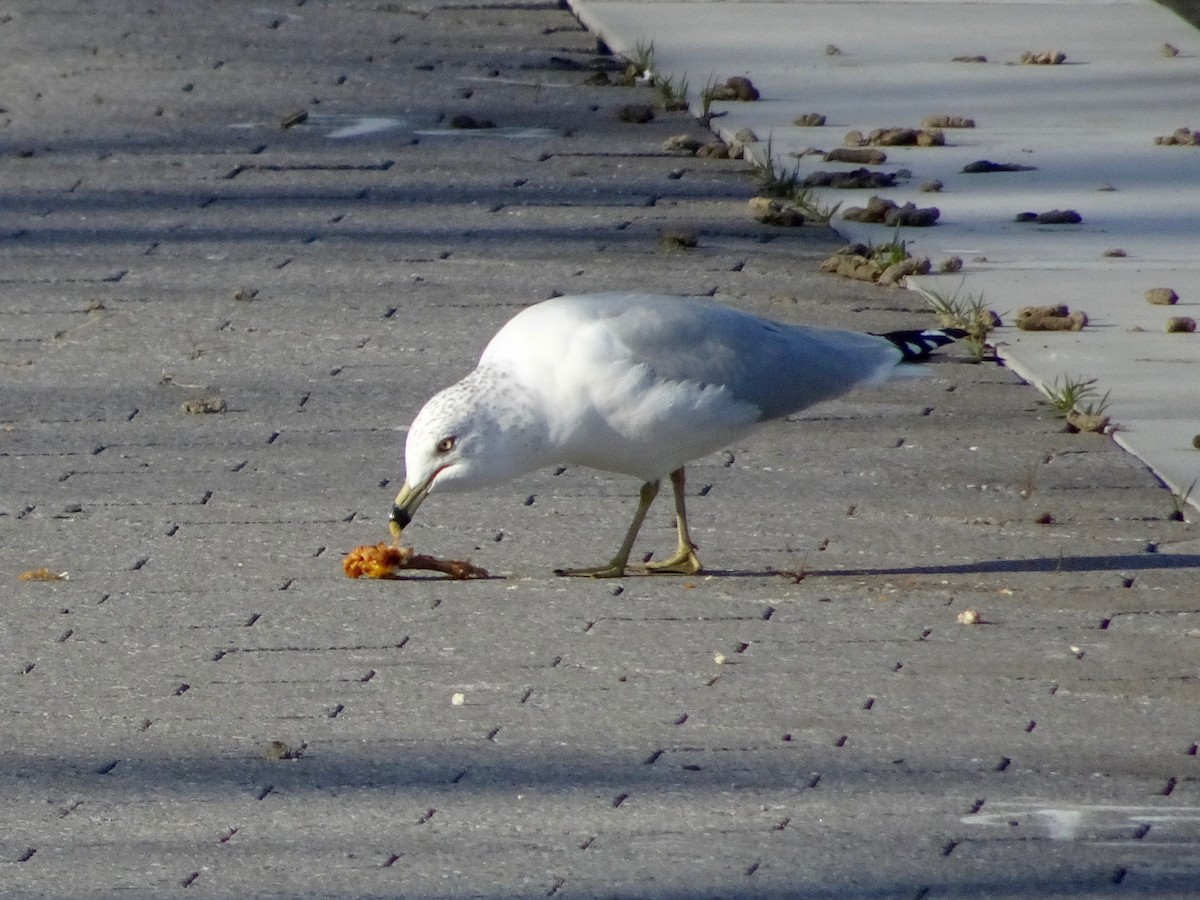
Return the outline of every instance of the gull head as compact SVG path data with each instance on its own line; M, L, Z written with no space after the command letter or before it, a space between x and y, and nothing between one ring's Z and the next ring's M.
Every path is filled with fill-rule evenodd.
M434 491L467 491L494 484L543 465L544 428L540 428L525 395L490 369L480 368L427 401L410 426L405 443L406 480L395 500L388 525L394 538L398 538L428 494Z

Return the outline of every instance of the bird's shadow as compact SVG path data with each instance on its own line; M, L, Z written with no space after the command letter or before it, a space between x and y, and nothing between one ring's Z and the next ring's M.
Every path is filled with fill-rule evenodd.
M1020 559L985 560L971 563L918 565L912 566L817 569L800 566L795 569L757 570L753 571L730 569L704 569L701 576L740 578L772 576L790 577L797 582L811 578L841 577L966 575L1032 573L1056 574L1074 572L1135 571L1200 569L1200 554L1144 553L1095 556L1049 556Z

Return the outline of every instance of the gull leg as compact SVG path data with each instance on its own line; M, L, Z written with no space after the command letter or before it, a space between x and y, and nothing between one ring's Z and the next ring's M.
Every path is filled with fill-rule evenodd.
M640 489L639 504L632 521L621 544L612 560L607 564L599 567L575 569L555 569L555 574L562 576L581 576L597 578L623 577L631 550L649 509L660 488L660 481L645 482ZM673 484L675 476L673 472L672 476Z
M701 571L702 565L695 552L696 546L691 540L687 525L684 490L685 476L682 467L670 473L670 477L674 495L678 540L677 550L673 556L665 560L645 564L645 569L651 573L668 573L692 575Z

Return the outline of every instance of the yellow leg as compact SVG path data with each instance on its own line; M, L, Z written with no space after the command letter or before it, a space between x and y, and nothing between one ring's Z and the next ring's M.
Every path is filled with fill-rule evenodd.
M678 541L677 549L674 555L663 561L646 563L645 569L650 573L663 574L667 573L693 575L701 571L702 565L695 552L696 546L691 540L687 525L684 490L685 478L684 471L682 467L670 473L674 496Z
M649 509L660 488L660 481L645 482L640 489L639 505L623 541L615 555L609 563L599 567L575 569L555 569L555 574L562 576L580 576L598 578L623 577L631 550ZM671 478L674 484L674 472Z

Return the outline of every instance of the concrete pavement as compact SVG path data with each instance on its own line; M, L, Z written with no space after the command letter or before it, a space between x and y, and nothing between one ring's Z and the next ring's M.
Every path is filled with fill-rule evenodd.
M1200 341L1195 334L1165 333L1169 318L1197 316L1195 238L1200 229L1195 147L1160 144L1193 115L1193 88L1200 71L1200 35L1189 23L1150 0L1047 0L983 3L952 0L848 2L828 0L639 3L626 0L581 0L573 4L588 24L623 53L654 44L654 67L677 80L690 73L693 111L700 112L699 85L733 74L751 76L763 96L759 102L715 102L713 126L728 138L747 130L758 137L749 150L761 161L771 154L777 171L796 171L801 180L818 172L851 170L859 164L826 162L824 152L840 147L847 132L918 126L932 116L965 118L972 126L943 128L944 146L886 146L886 162L873 168L898 176L888 189L816 190L821 204L843 203L834 225L850 240L878 245L894 239L895 228L849 220L844 213L875 195L941 211L936 228L902 227L900 236L914 255L930 257L936 274L912 279L912 285L944 295L980 298L1007 318L992 340L1007 364L1047 392L1068 382L1095 379L1096 398L1106 393L1116 441L1144 460L1180 497L1200 480L1200 407L1194 387L1200 380ZM1025 332L1012 327L1019 307L1064 304L1089 316L1089 326L1079 333ZM1070 210L1081 219L1076 225L1015 222L1018 213ZM1177 291L1177 306L1150 306L1144 293L1159 286ZM1060 65L1021 65L1022 54L1051 52L1065 57ZM1022 171L981 174L965 170L980 160L1021 167ZM937 264L956 256L962 271L937 276ZM798 126L798 117L815 112L826 117L823 126Z
M846 398L774 427L689 469L695 535L713 572L694 579L557 580L552 567L592 563L612 552L635 501L629 480L584 470L546 471L482 494L428 500L410 534L421 551L471 558L499 576L483 582L347 582L340 553L382 538L401 469L401 428L431 392L467 371L490 334L519 307L559 292L634 288L704 294L783 319L876 330L929 323L916 295L817 276L816 263L841 241L824 228L772 229L747 217L753 183L745 163L664 154L667 136L707 134L682 112L640 126L617 121L622 104L654 102L648 89L584 85L597 66L595 38L553 3L83 4L11 3L0 18L5 93L0 103L0 571L6 591L0 639L0 895L7 897L731 897L1192 896L1200 884L1195 671L1200 543L1148 471L1101 436L1069 434L1012 372L945 353L924 379ZM671 546L667 507L653 510L639 550ZM697 230L695 250L661 250L666 229ZM493 120L497 129L448 129L453 115ZM20 582L18 574L44 566L70 580Z

